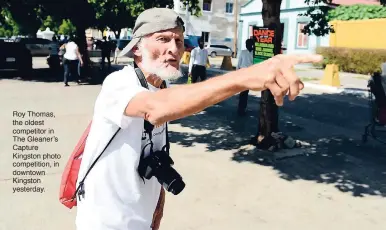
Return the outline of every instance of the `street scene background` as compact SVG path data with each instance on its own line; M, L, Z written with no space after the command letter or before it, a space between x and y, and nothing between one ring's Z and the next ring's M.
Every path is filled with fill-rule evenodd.
M361 136L369 120L369 109L366 94L333 93L307 87L294 102L286 102L280 113L280 129L302 141L303 147L283 158L272 159L248 144L248 139L256 133L259 93L253 92L249 99L247 116L239 118L236 114L238 99L236 95L193 116L171 122L170 131L171 149L176 168L181 174L187 185L184 191L178 196L167 194L161 229L323 229L383 229L386 223L383 215L386 211L386 176L384 146L373 141L361 144ZM63 87L60 78L56 81L1 79L0 84L2 110L0 111L2 132L0 140L0 191L1 197L0 230L26 229L36 230L47 229L74 229L76 209L68 210L58 201L59 185L63 168L76 143L92 116L93 104L102 86L70 83L70 87ZM43 145L44 151L61 154L60 167L47 170L47 175L41 179L46 192L42 194L26 193L12 194L12 146L14 142L12 138L12 114L14 110L26 110L55 112L55 119L45 119L48 127L53 128L60 142ZM350 76L358 85L359 90L367 83L364 75ZM301 68L296 70L300 76L317 75L318 71ZM47 64L34 57L37 68L47 68ZM183 84L188 79L186 75L173 84ZM208 69L212 77L218 75L216 68ZM125 65L113 65L114 70L121 68ZM216 59L211 59L212 64L216 66Z
M177 196L167 193L161 230L254 230L259 229L278 230L287 229L292 230L361 229L384 230L386 225L386 146L365 133L365 128L379 120L374 114L374 95L369 92L368 82L378 71L386 80L386 32L385 0L323 1L317 6L309 1L223 0L167 0L145 1L110 0L0 1L0 230L75 230L76 208L69 210L59 202L59 192L62 173L72 151L92 118L94 104L106 76L132 63L132 58L115 58L131 39L134 22L139 13L151 7L171 7L185 20L185 53L181 61L182 77L172 82L171 87L188 84L188 67L190 51L198 46L197 39L202 38L208 51L208 78L218 77L237 68L239 52L245 48L245 41L252 36L254 26L264 26L270 18L283 28L279 52L286 54L322 54L325 60L319 65L298 65L294 70L306 86L295 101L285 101L284 106L279 108L279 130L301 143L301 147L274 152L264 151L251 144L251 138L256 138L259 121L261 94L257 92L249 92L246 116L238 116L239 94L188 117L170 122L171 155L175 163L174 167L182 176L187 188ZM64 87L63 49L58 48L67 42L70 37L79 47L84 66L72 69L72 75L80 74L79 82L71 76L68 87ZM37 161L48 163L39 176L19 176L26 169L16 164L24 161L17 153L37 153L49 159ZM50 142L22 141L21 129L47 128ZM311 20L313 9L322 9L316 24ZM49 115L47 117L21 117L28 112ZM41 192L22 192L28 186L38 186ZM39 150L16 149L26 145L38 146ZM386 132L375 132L386 142ZM324 25L319 31L309 26ZM110 56L111 66L106 61L103 56ZM386 126L381 124L376 127L384 131ZM336 29L332 34L330 25ZM36 181L25 181L29 177ZM39 121L32 125L31 120Z

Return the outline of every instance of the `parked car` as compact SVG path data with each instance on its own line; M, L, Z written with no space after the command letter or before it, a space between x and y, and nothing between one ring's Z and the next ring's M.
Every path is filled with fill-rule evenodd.
M233 56L233 52L232 49L227 46L223 45L207 45L206 48L208 51L208 55L212 56L210 57L223 56Z
M0 40L0 70L11 70L18 71L20 75L24 76L28 76L32 70L32 57L31 52L24 44L12 41Z
M51 41L47 39L39 38L17 38L13 41L17 42L22 43L31 51L31 55L34 56L46 56L50 55L50 45Z

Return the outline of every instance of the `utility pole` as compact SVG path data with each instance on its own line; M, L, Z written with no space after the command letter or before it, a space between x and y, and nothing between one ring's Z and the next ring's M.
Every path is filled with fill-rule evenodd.
M188 30L189 22L189 0L184 0L186 4L186 13L185 11L186 15L186 20L185 24L186 36L189 36L189 28ZM181 2L180 3L181 5Z
M238 57L237 56L237 43L238 27L238 0L234 0L233 6L234 20L234 45L233 49L234 53L234 58Z

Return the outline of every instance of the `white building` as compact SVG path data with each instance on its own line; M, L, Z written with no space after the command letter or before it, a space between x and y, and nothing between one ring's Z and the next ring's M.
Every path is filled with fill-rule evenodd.
M189 36L196 43L196 39L202 36L207 44L214 44L227 45L233 49L235 33L235 17L234 13L235 9L234 4L234 0L200 0L200 7L202 11L202 16L198 17L190 15L186 16L186 9L183 4L183 0L174 0L174 9L183 19L187 28L185 35ZM247 2L247 0L238 0L240 5ZM238 11L240 11L240 7L238 7Z
M303 0L282 0L281 9L281 16L280 14L281 21L284 25L283 43L283 47L287 49L284 53L313 53L316 47L321 46L329 46L329 36L327 35L322 37L314 36L315 35L309 36L301 33L301 29L310 21L311 18L299 16L299 14L304 13L310 8ZM241 30L238 37L238 40L244 41L252 35L251 28L254 25L259 26L263 26L262 13L261 15L262 4L262 0L251 0L241 7L240 18L240 24ZM238 42L239 49L245 49L245 42Z

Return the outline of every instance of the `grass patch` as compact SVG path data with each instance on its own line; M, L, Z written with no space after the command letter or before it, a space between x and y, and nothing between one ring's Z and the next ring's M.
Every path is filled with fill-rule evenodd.
M300 77L301 80L305 82L310 81L318 81L322 78L314 77Z

